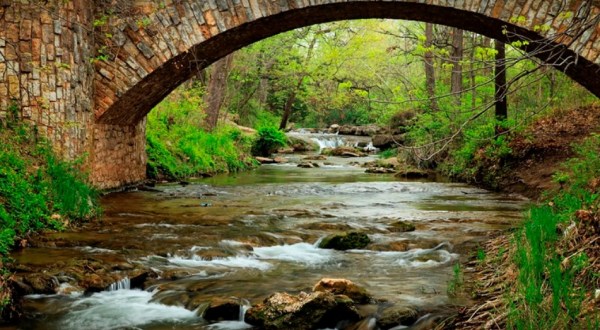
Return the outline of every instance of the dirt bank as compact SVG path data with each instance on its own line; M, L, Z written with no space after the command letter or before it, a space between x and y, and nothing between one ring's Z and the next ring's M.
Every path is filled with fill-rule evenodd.
M574 156L573 144L581 141L591 134L600 132L600 105L592 105L570 110L554 112L551 116L543 118L535 122L523 131L509 136L509 146L513 152L509 157L502 159L487 159L482 155L481 166L475 179L485 186L492 186L501 191L521 194L535 200L539 199L542 192L555 189L559 185L552 181L552 176L560 167L561 163ZM481 178L491 178L491 180Z

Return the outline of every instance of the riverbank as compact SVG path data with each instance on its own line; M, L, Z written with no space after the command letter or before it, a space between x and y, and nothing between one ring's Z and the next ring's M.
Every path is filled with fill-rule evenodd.
M535 329L600 328L599 298L600 280L600 243L598 239L600 224L599 202L600 184L600 138L597 134L600 130L600 106L589 106L573 110L555 113L552 117L542 118L520 133L508 137L510 152L502 157L491 157L482 151L475 156L469 176L464 179L506 191L520 193L539 201L527 213L525 223L519 228L491 240L484 245L473 259L463 266L476 281L472 294L478 299L478 303L461 311L449 328L470 329L502 329L506 328Z
M8 254L16 249L29 247L31 235L48 230L61 231L91 220L99 215L98 192L89 185L86 174L81 171L85 160L81 159L73 162L63 162L53 151L49 143L37 134L36 128L20 122L16 116L10 116L0 123L0 206L0 274L0 311L4 320L13 318L19 314L18 302L20 295L11 272L15 265ZM14 104L15 115L18 109Z

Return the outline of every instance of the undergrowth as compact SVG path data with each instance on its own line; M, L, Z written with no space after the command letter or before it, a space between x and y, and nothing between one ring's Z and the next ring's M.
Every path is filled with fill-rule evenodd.
M517 288L510 297L511 302L507 319L507 327L517 329L533 329L600 328L600 317L598 313L586 316L584 303L600 285L600 261L594 264L590 263L591 257L595 261L599 255L596 244L587 245L586 236L596 236L599 219L598 207L600 191L597 182L600 177L600 135L592 135L581 144L574 147L577 156L565 162L560 179L562 183L560 191L548 194L546 203L531 208L523 228L516 233L513 239L514 252L514 261L519 270Z
M82 159L72 162L62 161L53 151L48 141L39 137L36 128L20 122L15 114L9 114L5 121L0 123L0 255L5 263L9 253L16 243L33 233L47 229L60 230L71 224L89 220L99 214L100 210L97 199L99 193L88 184L87 176L82 170ZM0 311L10 302L10 291L7 286L6 276L9 275L6 269L0 269L1 276L0 285ZM16 114L18 106L14 104L10 106Z
M219 126L212 132L206 132L202 127L202 115L200 115L201 98L189 95L194 89L175 93L163 101L148 115L147 130L147 154L148 158L147 169L148 178L174 180L195 176L210 175L220 173L236 172L254 167L256 163L250 155L250 149L252 145L252 139L244 134L237 128L226 126Z

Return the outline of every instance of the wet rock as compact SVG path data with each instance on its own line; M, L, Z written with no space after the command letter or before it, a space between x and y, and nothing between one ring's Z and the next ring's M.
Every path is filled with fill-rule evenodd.
M404 221L397 221L392 223L391 223L389 227L387 229L392 232L405 232L414 231L416 226L412 223Z
M140 271L133 272L133 273L130 277L130 285L131 289L144 289L146 288L146 284L149 280L158 278L158 274L155 271L151 270L138 270Z
M394 176L398 177L407 178L409 179L426 178L429 176L429 173L426 171L418 169L404 169L400 171Z
M313 288L313 292L329 292L335 295L344 295L350 298L356 303L365 304L372 300L371 294L370 296L365 289L357 285L351 281L346 279L342 279L322 278Z
M319 222L318 222L314 222L316 223L309 223L301 226L302 228L312 230L317 230L321 231L328 230L332 230L343 231L353 229L348 224L342 223Z
M271 158L256 156L255 158L259 163L264 164L271 164L275 163L275 160Z
M408 251L409 249L409 243L406 241L395 241L391 242L374 244L370 245L369 248L370 250L379 251L392 251L401 252Z
M119 262L113 265L112 266L112 270L119 270L121 271L132 270L135 268L132 264L125 262Z
M288 159L283 157L281 157L277 156L279 157L274 157L273 160L274 162L280 164L289 162L288 161Z
M321 152L322 154L327 155L337 156L348 157L361 157L366 156L366 154L352 147L344 146L340 146L342 147L330 148L324 148Z
M417 311L411 308L403 306L392 306L382 311L380 316L377 321L378 327L382 329L390 329L396 326L401 325L406 325L413 324L417 319Z
M301 168L316 168L320 167L317 163L313 162L306 162L308 161L298 164L297 166Z
M338 133L339 129L340 129L340 125L336 124L332 124L328 129L328 132L331 133Z
M346 135L356 135L357 129L357 127L356 126L344 125L340 127L339 126L338 132L339 134Z
M59 284L58 279L54 276L46 274L27 274L23 279L24 284L26 284L32 289L32 293L41 294L54 294Z
M389 174L396 173L396 172L393 168L377 167L371 167L366 170L365 173L376 174Z
M150 302L159 303L168 306L173 306L184 307L189 303L190 298L186 292L161 291L155 294L152 298Z
M344 157L348 157L346 158L353 157L361 157L361 155L357 153L351 152L344 152L339 156Z
M161 277L167 280L175 280L183 278L188 277L193 273L187 270L177 269L167 269L162 272Z
M290 136L288 136L288 145L289 145L293 148L294 152L303 152L319 150L319 145L315 142L311 140L305 140L298 137Z
M320 154L321 155L313 155L304 157L303 160L308 160L306 161L313 160L325 160L328 158L324 155Z
M338 250L361 249L367 246L371 242L367 234L359 232L352 232L342 235L331 235L324 238L319 245L319 248L332 249Z
M388 149L395 146L403 144L405 140L404 135L375 135L372 137L372 141L373 147L378 148L384 150L384 149Z
M302 292L298 296L293 296L286 293L276 293L267 298L261 303L251 308L246 312L245 321L250 324L256 326L266 329L282 329L299 330L321 328L334 328L340 321L358 321L360 317L351 299L346 296L341 295L337 296L329 292L324 292L319 292L306 293Z
M209 321L238 320L240 313L240 300L235 298L213 298L210 302L203 315L203 318Z

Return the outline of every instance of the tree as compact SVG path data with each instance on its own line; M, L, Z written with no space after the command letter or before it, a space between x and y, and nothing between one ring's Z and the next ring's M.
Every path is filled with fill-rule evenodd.
M495 67L495 117L499 120L503 120L507 118L507 92L506 69L506 59L505 44L496 40L495 43L496 56Z
M463 29L453 28L452 31L452 46L451 61L452 65L451 80L451 92L454 97L454 101L457 106L461 106L461 98L463 89L462 74L462 65L461 61L463 60Z
M212 65L210 77L208 83L208 89L205 95L205 101L206 107L205 111L206 115L205 120L205 127L207 131L212 131L217 125L220 110L226 94L227 79L231 66L233 58L233 54L230 54L219 60Z
M426 39L425 44L426 50L424 56L426 89L429 97L432 110L437 112L439 109L435 95L436 84L434 60L432 47L433 45L433 24L429 23L426 23L425 28L425 37Z

